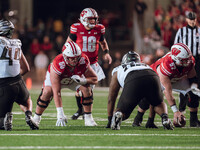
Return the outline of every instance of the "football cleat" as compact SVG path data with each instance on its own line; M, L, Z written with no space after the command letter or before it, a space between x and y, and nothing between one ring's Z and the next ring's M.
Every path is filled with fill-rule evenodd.
M142 123L142 120L139 120L136 116L132 125L134 127L140 127Z
M153 123L149 123L147 122L145 126L147 128L159 128Z
M92 114L84 114L85 126L97 126L97 124L94 120L92 116Z
M190 127L200 127L200 121L198 120L196 121L190 121Z
M4 119L4 129L8 131L11 131L12 130L12 126L13 114L11 112L7 112Z
M27 124L29 125L30 129L34 130L38 130L39 128L38 124L36 123L31 115L26 115L25 119Z
M120 126L122 121L122 112L117 111L113 116L112 118L111 127L112 130L120 130Z
M73 114L71 118L72 120L76 120L81 116L83 116L83 120L84 118L84 114L83 110L78 110L77 112Z
M164 128L165 129L170 130L174 130L174 127L170 119L168 118L162 118L162 124Z

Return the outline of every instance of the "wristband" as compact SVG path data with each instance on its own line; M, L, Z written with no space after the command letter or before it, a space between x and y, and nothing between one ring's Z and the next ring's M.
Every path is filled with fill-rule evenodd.
M172 105L171 108L173 112L174 113L178 111L179 111L176 105Z
M57 108L57 113L60 114L64 114L63 107L57 107L56 110Z
M109 50L107 49L103 51L105 55L106 54L109 54Z

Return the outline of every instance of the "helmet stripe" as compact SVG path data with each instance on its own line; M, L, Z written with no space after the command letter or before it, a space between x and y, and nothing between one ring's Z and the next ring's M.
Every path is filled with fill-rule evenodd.
M185 44L181 43L178 43L174 45L178 45L181 46L187 51L188 55L192 52L190 50Z
M70 45L73 53L74 55L76 52L75 46L73 42L69 42Z
M95 11L95 10L91 8L89 8L93 14L93 16L95 16L96 18Z

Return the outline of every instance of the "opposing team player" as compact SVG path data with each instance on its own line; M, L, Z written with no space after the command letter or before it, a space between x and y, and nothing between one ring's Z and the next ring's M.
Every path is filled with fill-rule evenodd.
M128 119L133 110L138 104L141 100L145 98L151 105L155 106L155 110L161 117L164 128L173 130L173 126L167 114L167 109L166 105L163 100L163 95L161 90L161 86L158 75L148 66L140 62L140 56L134 52L130 51L123 56L122 60L121 65L113 69L112 73L112 77L109 90L108 105L107 107L108 111L108 121L107 128L111 127L111 129L116 130L120 130L120 125L122 120ZM115 103L121 86L123 88L122 93L120 97L114 114Z
M102 24L98 24L98 15L96 11L94 9L90 8L86 8L81 12L80 17L80 23L75 23L71 26L70 30L70 34L68 38L67 37L67 41L73 41L77 43L81 49L83 53L87 55L90 61L91 66L97 74L98 78L98 82L99 81L105 78L105 75L101 67L98 63L98 58L99 44L100 44L104 54L104 59L108 61L110 65L112 63L112 59L109 53L109 50L107 42L105 38L105 28ZM81 102L81 98L79 94L77 92L76 94L76 98L78 109L78 110L72 117L73 120L75 120L81 115L83 115L83 111Z
M96 74L90 65L89 60L87 56L81 52L81 50L77 44L72 41L70 42L66 42L63 47L62 54L56 56L52 63L49 65L48 70L46 74L46 78L44 82L41 94L37 101L36 114L35 112L34 118L37 124L39 124L41 120L41 116L53 97L57 111L57 119L56 126L66 126L67 119L64 113L62 102L61 92L61 88L68 88L72 90L77 91L81 96L83 107L85 114L84 113L85 121L85 126L95 126L97 125L93 118L92 113L93 100L91 87L89 86L92 84L96 84L98 83Z
M187 103L190 113L190 126L193 127L199 127L200 125L197 115L199 103L198 96L196 95L200 95L200 91L197 86L197 79L195 70L194 65L195 67L195 61L190 50L189 49L185 44L179 43L175 43L171 48L171 52L168 53L160 59L150 66L157 72L157 73L160 78L161 83L164 87L164 93L169 105L170 105L172 110L174 114L174 124L180 127L184 126L185 122L183 120L183 124L177 124L177 117L179 122L184 118L184 115L177 109L175 98L173 97L172 90L179 92L183 94L193 93L195 94L189 94L190 99ZM142 120L142 117L140 117L136 116L137 120L135 118L134 125L141 120ZM145 107L146 102L140 105L141 108L144 113Z
M0 98L1 96L0 105L0 129L11 130L12 130L12 122L13 116L12 111L13 103L16 102L20 105L21 105L21 109L25 112L25 118L26 122L30 127L30 128L34 130L39 128L34 121L32 117L32 101L30 97L30 95L22 78L23 75L30 71L29 65L23 53L21 48L22 44L20 40L18 39L11 39L14 30L14 26L12 22L8 20L4 19L0 20L0 67Z

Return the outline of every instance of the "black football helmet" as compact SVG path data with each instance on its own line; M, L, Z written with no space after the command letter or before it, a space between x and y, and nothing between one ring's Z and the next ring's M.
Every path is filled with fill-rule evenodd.
M133 51L130 51L123 56L121 64L123 65L123 64L127 65L125 64L136 63L140 63L141 62L139 54Z
M0 22L0 36L4 36L8 38L11 38L13 33L14 27L13 23L10 21L5 19L1 19Z

